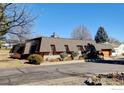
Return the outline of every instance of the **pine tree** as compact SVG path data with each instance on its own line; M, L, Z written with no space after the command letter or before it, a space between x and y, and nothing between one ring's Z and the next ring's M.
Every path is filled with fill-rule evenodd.
M96 43L103 43L108 42L109 39L107 33L104 29L104 28L100 26L98 29L98 30L96 34L95 39Z

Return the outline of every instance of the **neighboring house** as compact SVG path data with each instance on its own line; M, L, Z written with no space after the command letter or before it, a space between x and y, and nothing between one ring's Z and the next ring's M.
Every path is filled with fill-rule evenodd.
M96 49L102 53L103 53L104 57L110 57L112 54L113 47L108 43L104 43L102 44L97 44L95 45Z
M1 48L8 49L10 49L14 46L12 44L6 43L5 44L1 44Z
M124 54L124 44L119 45L118 47L114 48L114 51L112 52L112 56L120 56Z
M12 45L15 45L19 43L15 40L9 40L5 41L0 41L1 45L0 43L0 48L6 49L10 49L14 46Z
M98 44L94 42L96 41L90 40L78 40L63 38L46 37L38 37L40 38L36 38L28 40L27 40L24 46L23 54L22 52L21 55L23 56L27 56L31 54L36 53L43 55L41 56L48 55L58 55L63 52L69 53L73 52L77 52L85 50L85 46L89 43L94 45L97 51L102 52L104 55L104 57L110 57L112 52L112 46L109 44Z

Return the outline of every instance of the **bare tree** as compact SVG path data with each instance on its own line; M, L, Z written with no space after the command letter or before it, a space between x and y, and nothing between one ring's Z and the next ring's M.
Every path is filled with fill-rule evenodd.
M86 27L82 25L78 26L71 34L71 36L73 39L86 40L92 40L92 37L90 33Z
M109 42L111 43L120 44L120 41L115 38L111 37L109 37Z
M31 28L32 25L34 20L36 19L36 17L32 17L31 15L26 8L25 5L21 4L17 4L7 3L5 4L0 4L0 36L2 36L8 33L15 35L17 35L19 39L24 37L27 33L28 35L30 30L28 29Z
M30 28L26 26L27 27L15 27L14 29L16 30L16 34L11 34L10 32L11 35L16 37L18 41L18 42L22 43L26 42L24 41L31 38L31 33Z

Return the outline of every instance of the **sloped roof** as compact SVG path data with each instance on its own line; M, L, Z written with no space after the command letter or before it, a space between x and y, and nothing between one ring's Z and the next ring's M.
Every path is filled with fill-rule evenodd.
M93 44L96 48L97 50L106 49L112 49L112 46L109 44L96 44L95 41L91 40L79 40L69 39L65 38L67 39L63 38L54 38L46 37L42 37L40 49L40 52L47 52L51 51L51 45L55 45L56 49L56 51L66 51L65 48L64 44L65 45L68 45L70 51L78 51L77 45L81 45L84 46L88 44L89 43Z
M95 44L95 46L98 51L104 49L113 49L112 45L110 44Z
M39 37L39 39L40 41L41 39L40 50L39 52L48 52L53 51L51 49L51 45L55 45L56 51L61 51L59 52L63 51L61 52L67 51L65 49L65 45L68 45L69 50L72 51L78 51L77 45L82 45L83 47L89 43L94 45L96 49L96 50L100 51L98 50L105 49L112 49L112 46L109 44L98 44L94 42L96 41L90 40L77 40L65 38L58 38L44 37ZM38 38L35 38L27 41L26 46L25 53L30 53L28 52L30 47L30 42L33 40L38 39Z

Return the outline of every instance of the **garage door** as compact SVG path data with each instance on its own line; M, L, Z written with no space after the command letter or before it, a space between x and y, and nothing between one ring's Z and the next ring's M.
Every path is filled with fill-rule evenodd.
M104 57L110 57L110 52L108 51L102 51L104 55Z

